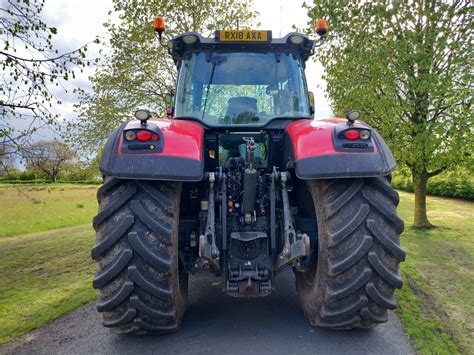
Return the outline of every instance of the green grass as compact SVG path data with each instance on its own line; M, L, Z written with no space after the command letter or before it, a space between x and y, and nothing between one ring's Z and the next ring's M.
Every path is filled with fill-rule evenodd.
M1 203L0 216L0 237L12 236L83 224L90 223L97 210L97 203L95 197L97 186L83 186L59 184L53 185L21 185L16 188L11 185L0 184L0 199Z
M91 285L94 266L90 258L90 250L94 241L94 235L90 223L97 207L95 196L96 187L55 185L45 186L21 186L22 191L29 196L24 196L11 186L0 185L0 198L2 205L0 213L0 259L0 343L8 342L16 337L45 324L59 316L93 300L97 296ZM401 270L406 285L396 293L401 307L398 312L407 332L420 353L474 353L474 329L473 325L474 293L474 203L452 199L428 197L428 208L431 222L442 227L430 230L416 231L409 228L413 212L413 195L402 191L399 213L406 222L406 231L402 236L402 244L407 252L407 260L402 265ZM40 231L53 228L62 228L30 234L23 234L32 231ZM60 227L83 223L88 224L65 228Z
M404 288L398 291L397 295L400 305L399 314L409 335L420 353L433 354L474 353L474 203L460 200L432 197L428 198L429 220L439 228L427 230L415 230L410 227L413 216L414 194L400 193L401 199L399 213L406 222L406 230L402 236L402 244L407 253L407 261L401 265L401 272L405 281Z
M45 324L61 315L89 302L95 299L96 294L92 287L91 282L94 271L94 265L90 257L90 250L94 241L94 234L90 224L13 237L0 238L0 344L10 341L16 337Z

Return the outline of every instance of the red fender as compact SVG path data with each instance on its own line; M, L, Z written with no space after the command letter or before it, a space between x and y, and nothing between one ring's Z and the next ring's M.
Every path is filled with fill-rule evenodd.
M133 120L124 123L114 131L105 146L103 155L100 164L100 168L104 175L122 178L180 181L200 181L203 177L203 139L204 129L199 123L181 120L149 120L146 126L141 125L141 121ZM158 136L158 140L141 145L154 147L152 148L132 150L131 142L124 141L124 132L131 130L139 131L144 129L150 131ZM139 145L142 143L133 141Z
M334 119L309 120L307 119L291 122L285 129L290 140L296 166L296 175L302 179L313 179L330 178L384 176L389 174L395 169L396 163L388 147L378 133L365 124L359 122L349 125L345 119L332 118ZM362 144L356 143L351 144L359 148L344 148L348 142L342 141L338 133L348 129L365 129L371 132L371 138ZM367 148L360 148L363 144Z

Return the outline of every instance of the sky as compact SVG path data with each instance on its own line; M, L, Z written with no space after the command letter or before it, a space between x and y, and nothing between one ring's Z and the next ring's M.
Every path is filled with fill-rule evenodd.
M58 34L54 39L55 46L62 52L73 50L88 42L93 41L96 36L106 38L106 32L103 25L109 18L108 12L113 9L111 0L46 0L43 15L45 22L58 29ZM305 9L301 8L302 0L253 0L254 9L260 13L258 20L261 24L260 29L272 30L274 37L279 37L293 31L293 25L301 28L306 27L309 19ZM307 62L306 73L308 87L315 95L315 118L326 118L330 116L331 110L325 96L325 83L321 77L324 71L320 63L311 59ZM88 78L94 71L91 69L79 75L76 80L68 83L69 87L68 94L58 90L57 95L64 104L57 110L68 120L73 120L77 115L74 111L73 105L77 102L77 98L72 93L72 89L78 86L84 89L92 90ZM89 47L88 56L93 57L98 55L98 46L93 45ZM50 139L52 134L50 131L42 131L37 139ZM156 14L162 15L166 18L166 14Z

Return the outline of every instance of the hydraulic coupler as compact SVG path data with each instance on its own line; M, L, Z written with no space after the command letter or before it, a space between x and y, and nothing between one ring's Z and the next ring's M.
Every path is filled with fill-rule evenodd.
M253 168L245 169L244 181L243 202L243 206L244 224L251 224L253 219L255 207L256 190L257 180L257 170Z
M244 178L243 205L243 209L244 223L248 225L251 224L254 218L255 204L256 195L257 177L257 171L254 167L254 155L256 146L253 137L245 138L244 139L246 142L246 163L248 164L248 168L245 169Z

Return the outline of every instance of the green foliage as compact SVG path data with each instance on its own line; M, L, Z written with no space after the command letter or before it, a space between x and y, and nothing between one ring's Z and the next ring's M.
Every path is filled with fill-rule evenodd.
M332 1L316 1L310 12L312 18L327 17L330 28L327 43L319 49L317 55L327 70L325 78L328 82L328 94L333 103L335 112L340 116L348 108L358 108L362 113L362 119L379 130L388 142L401 165L413 166L433 172L455 161L463 161L467 143L472 149L473 140L470 133L472 96L472 51L466 50L474 40L472 17L474 9L471 1L457 1L451 4L440 1L388 1L352 2Z
M225 0L221 1L207 0L182 1L148 0L142 1L114 0L114 12L119 14L119 23L107 22L105 26L110 37L107 47L107 55L101 62L92 78L93 94L80 90L80 103L76 106L80 112L80 119L74 123L73 132L80 132L80 140L70 139L90 151L94 151L101 146L112 130L121 122L133 117L133 112L139 108L146 108L159 115L164 113L165 95L171 93L174 88L176 73L175 65L167 52L166 41L181 33L194 31L211 36L216 29L242 27L247 27L252 23L257 14L251 10L251 0ZM163 16L167 25L162 46L153 30L153 20L155 16Z
M33 181L38 179L38 177L36 173L35 172L14 170L15 171L8 171L8 173L0 177L0 181L2 182L11 181L28 182Z
M335 114L342 115L349 107L361 110L363 120L376 128L387 141L400 165L409 167L419 194L417 213L426 215L419 220L421 224L429 225L424 208L425 197L422 191L428 179L451 167L462 164L472 166L473 160L471 153L473 149L472 128L473 51L469 50L474 40L473 22L474 4L471 0L452 1L423 0L397 1L372 1L314 0L314 6L307 6L312 19L323 17L327 18L329 26L327 41L317 52L317 56L325 68L328 92Z
M102 176L98 166L99 161L98 157L91 162L75 161L68 161L67 164L62 164L57 177L56 182L63 183L71 183L94 184L101 183L102 179ZM4 175L0 175L0 182L16 184L29 183L40 183L51 182L50 175L39 169L34 168L25 171L13 170L8 170ZM33 152L29 151L29 155Z
M67 181L82 182L89 181L102 182L102 175L98 167L97 161L89 162L91 163L79 161L73 164L66 166L62 173L59 174L58 181Z
M55 140L53 141L39 141L32 144L24 154L27 162L27 170L42 175L54 183L57 179L60 173L73 164L77 156L76 152L71 149L64 143Z
M47 181L44 179L37 179L39 178L32 180L4 180L0 179L0 183L2 184L13 185L42 185L50 183L51 185L51 182ZM102 180L84 180L80 181L68 180L57 179L56 184L63 184L86 185L97 185L102 184Z
M445 172L429 180L427 187L427 195L458 198L470 200L474 200L474 178L466 171L462 169L451 172ZM406 171L398 172L393 175L392 184L396 189L398 189L409 192L413 192L414 188L411 175Z

